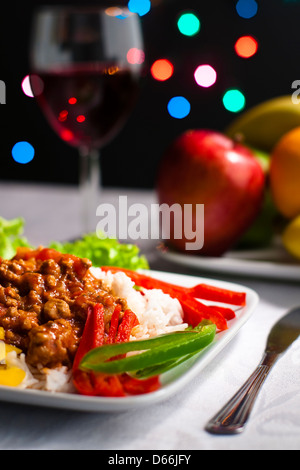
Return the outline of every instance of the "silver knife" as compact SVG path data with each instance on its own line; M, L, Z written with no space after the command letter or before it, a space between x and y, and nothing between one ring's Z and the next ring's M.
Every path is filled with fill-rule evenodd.
M264 353L260 363L253 373L245 383L226 405L208 422L205 428L208 432L215 434L236 434L242 432L246 424L259 391L272 367L278 359L300 335L300 307L296 307L279 320L273 327L269 335Z

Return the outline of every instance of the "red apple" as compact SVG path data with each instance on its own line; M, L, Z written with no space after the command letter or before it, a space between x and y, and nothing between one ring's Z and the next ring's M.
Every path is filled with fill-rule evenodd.
M251 150L221 134L210 130L191 130L178 137L166 151L159 166L157 185L157 192L159 204L166 204L170 206L177 203L183 209L185 204L204 204L204 246L200 249L192 252L207 256L220 256L236 244L239 239L255 220L262 206L265 184L265 176L263 170ZM176 239L171 229L170 240L166 241L171 247L181 251L186 251L186 245L189 240L183 235L181 239Z

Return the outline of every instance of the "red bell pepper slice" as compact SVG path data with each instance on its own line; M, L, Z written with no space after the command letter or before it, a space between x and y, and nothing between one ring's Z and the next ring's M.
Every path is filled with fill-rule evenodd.
M135 314L129 309L125 310L123 318L118 330L115 342L117 343L122 342L126 342L130 340L131 330L132 332L133 327L139 324L138 320Z
M226 311L223 312L221 308L209 307L200 302L193 294L193 288L186 288L155 279L149 276L132 271L127 269L107 266L109 267L100 267L104 272L111 271L112 273L123 272L138 286L148 289L159 289L173 298L177 298L182 306L184 313L184 321L188 322L191 326L195 327L204 319L208 319L215 323L219 331L224 330L228 328L226 318L233 317L232 312ZM228 291L227 298L232 297L231 291ZM222 295L225 296L224 289L222 290ZM223 313L227 313L224 317Z
M77 350L73 364L73 370L78 369L79 364L84 355L90 350L103 345L104 339L104 309L102 304L96 304L93 308L91 307L88 308L87 317L82 337L80 341L79 346Z
M214 306L208 306L215 311L217 311L222 314L227 321L234 319L236 316L235 312L232 309L224 307L213 305Z
M246 302L246 293L233 291L210 285L204 284L199 284L188 290L194 297L199 298L206 300L218 302L225 303L238 306L245 306Z
M154 376L147 379L142 380L133 378L126 374L123 374L120 379L124 389L126 393L132 395L136 395L154 392L160 388L161 384L158 376Z
M246 293L242 292L238 292L226 289L205 284L199 284L190 288L176 285L152 278L152 277L123 268L105 266L100 268L106 272L111 271L112 273L123 272L138 286L148 289L160 289L172 296L182 293L189 294L193 297L205 300L226 303L233 305L244 306L246 302Z
M121 306L119 303L115 308L111 318L110 327L107 342L109 344L111 344L115 342L117 332L118 328L119 320L121 310Z
M86 396L96 396L117 397L121 397L125 396L125 393L122 384L117 376L110 376L102 374L96 374L92 372L88 373L78 369L73 372L73 381L76 388L79 393Z
M110 375L91 373L91 379L93 384L94 392L96 396L117 397L121 397L125 396L125 394L122 383L117 375Z
M102 266L101 270L106 272L110 271L114 274L118 272L122 272L128 276L136 285L148 289L160 289L167 293L171 295L175 295L178 291L186 293L187 289L182 287L171 284L164 281L158 280L149 276L128 269L109 266Z
M81 395L92 396L96 396L95 390L93 385L91 381L91 374L83 371L79 369L74 369L73 367L73 383L76 389Z
M102 304L96 304L93 308L89 306L86 322L83 333L73 364L73 382L76 389L80 394L88 396L119 397L123 397L127 394L134 395L148 393L157 390L160 386L159 378L157 376L150 379L144 380L135 379L125 374L119 375L109 375L83 371L79 369L79 364L83 356L89 351L104 344L104 309ZM125 310L121 323L119 324L119 320L121 309L121 305L117 305L112 315L110 328L108 336L107 343L129 341L132 329L135 326L139 323L135 314L129 309Z
M104 342L104 309L102 304L96 304L93 308L89 306L86 322L81 340L73 364L73 382L75 387L80 394L91 396L102 396L117 397L124 396L125 393L118 377L105 375L104 374L88 373L83 371L78 368L81 360L86 353L92 349L102 346Z
M219 331L222 331L228 329L227 321L226 320L222 313L221 313L212 307L204 305L198 300L188 295L184 296L183 295L178 299L183 309L184 313L184 321L193 327L195 327L204 319L212 321L216 326Z

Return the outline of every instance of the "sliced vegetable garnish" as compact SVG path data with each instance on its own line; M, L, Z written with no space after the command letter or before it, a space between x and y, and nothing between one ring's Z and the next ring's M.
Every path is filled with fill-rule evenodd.
M205 284L199 284L189 289L189 293L195 297L210 301L226 303L233 305L240 306L245 306L246 302L246 293L234 291L214 286Z
M128 276L138 287L148 289L159 289L173 298L177 298L183 308L184 316L184 321L195 327L204 319L210 320L216 324L218 330L221 331L228 329L227 321L235 318L235 313L232 309L218 306L206 306L200 299L228 304L243 307L246 302L246 293L242 292L238 292L209 285L202 283L192 287L184 287L165 282L135 271L124 268L108 266L102 266L101 269L105 272L109 271L113 273L122 272Z
M195 356L201 352L201 350L188 355L183 356L183 357L176 360L169 361L159 365L142 369L135 372L131 374L138 379L146 379L150 377L157 376L159 376L167 372L173 368L178 366L184 362L185 362Z
M27 373L23 369L13 366L9 366L6 364L7 354L14 351L18 354L22 352L20 349L12 345L7 344L4 342L5 334L4 329L0 326L0 385L16 387L20 385L23 381Z
M104 310L102 304L96 304L93 308L91 307L88 308L87 317L83 334L73 363L73 370L76 370L83 356L89 351L95 348L99 347L103 344L104 334Z
M12 345L5 343L5 332L3 327L0 327L0 363L4 361L5 361L6 355L10 352L14 351L18 354L22 354L22 350Z
M80 361L79 368L84 371L90 371L99 372L107 374L120 374L128 372L132 372L161 365L166 364L192 354L198 352L211 343L215 337L216 329L216 324L206 322L193 329L188 329L184 331L167 334L144 340L139 340L121 343L105 345L90 351ZM112 359L132 352L138 353L118 359Z
M0 385L15 387L19 386L22 382L26 376L26 372L22 369L15 367L10 367L6 368L0 368Z
M190 295L195 298L217 302L227 303L231 305L244 306L246 302L246 293L234 291L202 283L192 287L184 287L165 282L165 281L158 280L146 275L120 267L106 266L101 266L102 271L111 271L112 273L123 272L135 282L139 286L148 289L160 289L172 296L173 295L182 293Z
M6 349L4 341L0 340L0 363L4 361L6 357Z
M80 369L79 365L82 359L89 351L102 347L104 339L104 312L102 304L97 304L93 307L89 308L86 322L83 334L73 364L73 382L75 387L80 394L91 396L121 397L126 395L126 393L133 394L148 393L155 390L160 386L158 377L141 381L125 375L127 374L119 375L99 374L92 371L87 372ZM108 337L108 344L123 341L128 341L133 327L138 323L136 315L129 309L125 310L122 320L120 321L120 316L121 306L117 305L112 316L111 322L111 326Z

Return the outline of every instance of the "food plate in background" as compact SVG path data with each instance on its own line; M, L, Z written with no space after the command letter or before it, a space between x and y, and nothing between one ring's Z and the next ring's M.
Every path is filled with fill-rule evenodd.
M192 359L169 371L161 376L162 385L159 390L145 395L123 397L119 398L91 397L67 393L59 393L27 389L23 390L4 386L0 386L0 401L54 408L91 412L117 412L139 408L154 404L167 398L181 389L205 368L215 357L233 338L250 317L258 304L258 295L253 290L241 285L222 281L211 280L204 278L153 271L147 271L147 275L151 275L156 278L167 282L188 287L201 283L212 284L217 287L246 292L247 298L247 303L245 307L236 310L236 318L228 322L228 330L218 333L214 341L198 355Z
M204 272L210 272L234 275L241 275L249 277L272 279L276 279L282 281L300 281L300 262L291 257L282 247L274 245L274 247L256 250L243 250L232 251L221 257L204 257L176 252L170 249L162 248L158 250L161 257L171 262Z

